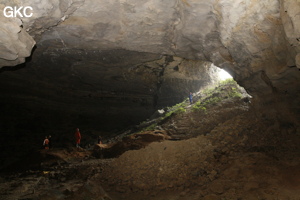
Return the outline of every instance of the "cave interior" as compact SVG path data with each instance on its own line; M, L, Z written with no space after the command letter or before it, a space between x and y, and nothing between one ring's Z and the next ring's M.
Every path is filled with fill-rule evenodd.
M0 29L0 104L1 110L0 119L1 149L0 162L4 164L0 169L6 169L41 151L43 138L50 134L57 148L75 148L74 137L75 128L80 128L82 135L82 147L93 145L100 134L107 143L144 121L151 119L158 110L173 106L187 99L190 92L195 94L218 82L220 69L226 70L233 78L252 97L247 104L247 111L240 109L242 114L226 114L226 104L219 108L218 123L211 117L210 129L188 138L179 141L179 146L195 139L205 141L216 130L222 131L217 127L227 123L236 130L242 125L249 133L247 137L249 152L272 152L272 158L282 159L286 156L285 165L295 173L295 178L286 177L296 182L300 175L295 166L300 166L298 141L300 136L300 5L299 1L280 0L272 1L256 1L234 0L223 1L205 0L169 0L163 1L109 0L98 1L72 0L36 0L34 4L29 0L13 1L2 0L0 4L0 20L2 25ZM216 179L211 177L213 173L220 174L226 170L217 164L212 164L218 171L210 173L203 172L202 176L208 176L204 191L211 191L200 195L204 199L219 199L235 192L227 188L220 192L211 185ZM298 199L300 194L294 191L300 187L299 182L291 189L273 189L273 192L258 193L266 199L275 197ZM33 14L31 17L18 17L8 18L3 15L5 6L22 6L31 6ZM136 191L146 191L158 187L153 183L140 184L137 179L126 185L137 187ZM169 186L163 184L159 186L174 189L177 181L169 181L164 175L158 175L158 182L168 182ZM191 185L183 186L179 184L181 199L187 198ZM122 159L129 163L142 162L121 157L110 166L122 165ZM131 193L113 183L116 193ZM188 119L196 118L193 123L205 123L192 114ZM140 158L152 153L132 152ZM83 198L68 192L67 198ZM236 190L235 195L243 196L245 190ZM160 126L165 132L171 121ZM177 124L186 119L174 116ZM256 187L249 186L248 191L258 191ZM124 186L129 181L120 175ZM233 151L223 151L222 155L232 154ZM232 116L244 116L237 119L230 121ZM207 152L214 151L206 147L203 151ZM130 173L124 165L124 172ZM235 144L247 143L243 140ZM257 124L249 126L250 121ZM214 142L221 142L214 138ZM262 145L262 141L269 141ZM239 180L237 176L232 179Z

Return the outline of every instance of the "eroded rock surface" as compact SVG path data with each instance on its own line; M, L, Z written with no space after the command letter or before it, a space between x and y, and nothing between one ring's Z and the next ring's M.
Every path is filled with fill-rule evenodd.
M22 0L23 4L32 6L34 14L32 18L23 18L23 27L37 42L37 51L50 53L48 58L36 56L36 59L41 59L47 62L59 54L64 56L64 50L69 50L70 56L76 57L79 50L92 51L122 49L148 53L174 55L190 59L211 61L216 65L225 69L232 73L235 77L244 87L255 95L261 91L270 95L275 87L282 92L286 90L295 90L297 86L284 80L299 80L299 72L296 65L299 69L299 2L285 0L268 2L262 1L247 1L240 0L218 1L177 1L171 0L163 1L140 2L135 0L121 1L85 1L81 0L47 1L37 1L33 4L27 0ZM2 6L9 4L18 5L17 2L2 1ZM19 56L22 60L22 54L13 53L14 57ZM64 63L60 63L61 67L66 67ZM15 61L8 65L16 65ZM95 53L95 57L102 55Z
M1 24L0 33L0 66L14 66L25 62L25 58L31 56L31 51L35 43L31 36L21 27L22 23L21 19L15 18L8 18L4 17L2 12L0 10L0 20ZM1 5L0 3L0 8L2 8Z
M207 106L207 112L193 110L187 102L186 107L187 111L170 117L163 126L165 130L144 132L131 135L123 138L123 146L121 140L114 146L110 143L105 143L106 147L117 148L122 151L123 155L117 154L118 158L108 159L97 159L93 157L92 150L71 148L43 150L31 156L32 160L24 159L21 166L40 164L40 168L24 171L0 177L0 196L4 199L71 199L80 200L84 198L91 199L145 199L149 200L164 199L178 199L182 200L199 199L257 199L257 197L265 199L296 199L300 196L299 171L300 157L299 144L300 138L298 134L280 132L290 128L286 126L278 130L278 126L284 125L274 115L272 119L262 118L249 108L250 104L243 102L241 98L233 97ZM196 123L188 127L191 132L198 132L199 136L183 140L168 141L164 133L181 128L177 125L190 124L192 120ZM210 121L215 125L206 130L206 123L198 123L204 119ZM178 127L171 128L167 125L174 120ZM182 121L175 120L182 115ZM214 95L209 96L213 99Z
M1 147L1 159L6 160L18 159L24 155L14 155L19 153L25 154L32 150L40 148L40 140L47 135L52 135L55 140L56 146L73 146L74 125L82 130L83 138L82 142L83 146L94 140L98 134L105 135L114 134L128 126L135 125L151 116L156 109L166 106L170 106L179 102L188 97L190 91L195 92L204 86L214 81L216 68L212 68L210 63L199 61L191 61L176 57L120 50L108 51L62 50L50 53L46 51L39 55L41 59L37 61L32 60L33 64L12 72L8 71L2 71L0 80L1 96L0 100L1 104L1 136L7 140ZM15 140L16 133L19 139Z
M229 71L234 77L254 98L253 104L257 107L257 114L266 119L275 116L283 123L277 128L290 127L292 133L299 132L299 101L300 97L299 84L300 75L299 68L299 21L300 1L279 0L269 1L220 0L179 0L153 1L121 0L85 1L81 0L9 1L1 0L1 8L7 5L18 6L22 3L32 6L34 14L32 18L8 19L1 15L0 59L0 66L11 66L24 62L29 55L36 40L36 47L31 62L26 63L26 67L13 73L7 72L8 68L2 68L0 77L2 116L6 123L2 123L3 133L13 138L15 132L37 133L36 137L50 133L58 127L66 127L56 134L69 134L75 125L82 125L86 128L92 125L116 127L108 123L114 120L127 124L140 120L154 111L157 106L165 106L182 99L189 90L195 90L203 85L203 79L209 78L209 70L203 59ZM13 149L22 150L21 146L15 145ZM22 138L22 142L26 143L27 139Z
M66 0L58 2L54 0L34 2L23 0L22 4L33 6L34 15L30 18L24 18L24 28L41 44L46 41L51 43L60 42L59 48L109 49L122 48L130 50L163 54L173 54L192 59L210 60L220 67L227 67L243 78L256 71L268 69L269 73L278 71L288 64L290 66L295 65L295 57L299 52L299 27L298 23L299 1L284 1L260 2L254 1L246 2L241 0L219 1L176 1L172 0L164 1L139 2L134 0L126 1L99 1ZM2 1L2 5L19 5L15 2ZM252 67L247 70L236 69L243 66Z

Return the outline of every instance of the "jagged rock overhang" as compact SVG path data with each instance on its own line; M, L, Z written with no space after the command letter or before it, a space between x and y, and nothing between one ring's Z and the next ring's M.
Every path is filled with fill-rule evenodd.
M45 57L44 63L48 63L47 59L53 59L57 53L67 50L82 49L89 52L103 50L125 49L140 52L146 52L161 55L173 55L194 60L206 60L212 62L216 65L229 71L239 83L247 89L253 96L258 96L262 93L269 95L276 91L280 93L287 92L292 93L297 90L299 79L299 15L299 2L285 0L268 2L248 2L241 0L219 1L179 1L141 2L133 0L129 1L103 1L65 0L58 2L53 0L43 1L38 1L34 4L28 0L23 0L21 5L28 5L32 6L34 14L31 18L22 18L23 25L19 19L8 19L0 15L4 30L2 39L1 66L15 65L24 61L26 57L30 55L31 49L35 43L32 38L37 42L37 48L53 56ZM1 8L7 5L14 6L20 6L16 1L1 1Z
M246 2L242 0L219 1L215 3L211 1L167 1L153 2L125 1L103 1L65 0L58 2L52 0L44 1L39 1L34 4L28 0L23 0L22 5L31 5L34 13L31 18L22 18L23 28L19 27L21 22L17 19L8 19L1 15L1 21L5 23L6 33L2 38L3 42L2 61L1 66L15 65L22 62L29 55L34 42L29 35L37 41L39 47L45 45L51 48L62 49L79 49L98 50L123 49L160 54L176 55L180 57L197 60L208 60L234 74L235 78L243 84L245 79L250 79L258 74L263 73L272 81L283 75L290 74L286 71L295 71L290 67L299 65L299 26L298 22L299 2L293 2L285 0L268 2ZM16 1L1 1L1 8L7 5L14 6L20 6ZM244 87L254 90L253 85L249 86Z

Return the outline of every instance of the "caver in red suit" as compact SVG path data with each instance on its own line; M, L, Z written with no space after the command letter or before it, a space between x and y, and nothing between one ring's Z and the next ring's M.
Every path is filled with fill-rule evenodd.
M79 129L78 127L75 132L76 146L78 148L80 144L81 136Z

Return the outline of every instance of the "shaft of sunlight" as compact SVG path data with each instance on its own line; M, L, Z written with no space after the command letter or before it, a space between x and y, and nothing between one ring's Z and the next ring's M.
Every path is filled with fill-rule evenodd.
M223 81L224 80L228 79L233 78L229 73L222 69L220 69L219 73L218 71L219 80Z

